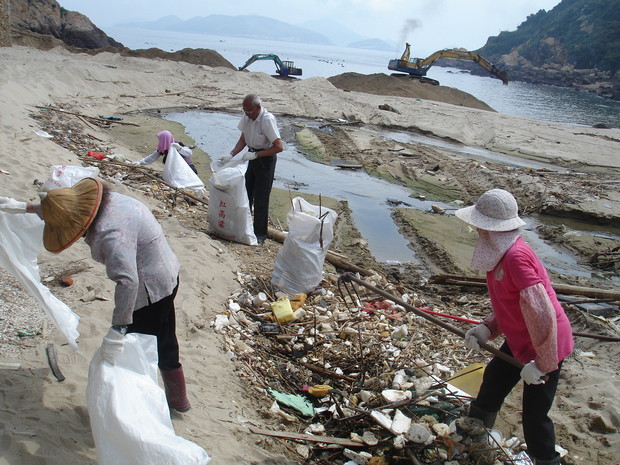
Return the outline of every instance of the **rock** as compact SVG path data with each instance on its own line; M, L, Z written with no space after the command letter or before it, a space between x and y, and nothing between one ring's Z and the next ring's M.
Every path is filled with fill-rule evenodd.
M12 27L46 35L51 35L69 45L79 48L93 49L105 47L123 48L124 46L110 37L97 27L85 16L80 13L66 10L59 5L55 0L40 0L36 2L24 0L12 0L11 5L11 23Z

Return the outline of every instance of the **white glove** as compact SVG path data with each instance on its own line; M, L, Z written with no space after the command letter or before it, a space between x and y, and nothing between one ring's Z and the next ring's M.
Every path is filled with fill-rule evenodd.
M486 343L489 339L491 332L489 328L484 324L480 324L470 329L465 333L465 346L467 349L480 351L479 343Z
M248 161L253 160L257 158L257 152L251 152L247 151L243 156L243 160L245 161Z
M218 160L219 165L222 166L228 163L234 157L230 154L226 154L219 159Z
M178 151L180 151L182 147L179 143L175 142L170 145L175 148Z
M111 364L111 365L115 365L115 360L118 355L123 351L124 347L124 335L118 331L111 327L106 335L103 339L102 345L101 347L104 360Z
M7 213L17 214L20 213L26 213L27 204L26 202L18 201L12 198L4 197L0 197L0 211L3 211Z
M546 374L539 370L535 364L536 363L532 360L524 366L520 373L521 378L528 384L543 384L546 382L541 378Z
M140 161L127 161L127 164L134 166L138 166L141 165Z

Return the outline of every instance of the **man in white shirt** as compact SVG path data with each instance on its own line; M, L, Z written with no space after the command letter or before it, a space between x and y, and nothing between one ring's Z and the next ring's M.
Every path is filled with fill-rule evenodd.
M280 136L275 117L262 106L260 98L254 94L249 94L244 99L242 104L244 115L239 123L238 127L241 132L239 139L229 155L221 160L225 162L242 151L247 145L248 151L243 155L243 159L249 161L248 168L246 172L246 188L251 208L253 208L254 216L254 232L259 243L263 243L267 236L268 222L269 199L274 177L277 154L283 150L283 144Z

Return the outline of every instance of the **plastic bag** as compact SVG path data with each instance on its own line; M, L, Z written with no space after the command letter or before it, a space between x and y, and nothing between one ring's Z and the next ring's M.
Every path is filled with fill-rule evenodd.
M174 146L171 146L168 153L162 176L165 181L178 188L183 188L197 190L204 189L204 184L198 176L193 171L178 152Z
M157 357L156 336L132 333L125 336L124 350L118 355L114 366L103 360L101 349L96 351L90 364L86 394L88 411L99 465L150 465L155 464L178 465L204 465L210 461L209 455L198 445L175 434L164 392L157 382Z
M333 239L333 228L338 214L329 208L314 206L300 197L296 197L293 201L293 208L287 215L287 220L289 231L282 247L276 258L272 275L272 285L291 296L302 293L308 293L316 288L321 281L324 261L325 257Z
M214 172L208 181L209 191L209 204L207 214L209 228L217 237L249 245L256 245L257 241L253 228L253 223L245 183L245 173L247 169L247 163L243 162L241 157L235 157L224 166L220 166L218 162L212 162L211 167Z
M44 223L36 214L13 214L0 212L0 265L15 277L23 286L42 306L48 317L62 334L73 350L77 350L77 345L79 316L72 311L68 306L51 294L50 290L41 283L37 261L37 255L43 247L42 239Z
M55 165L51 167L49 179L43 184L43 189L47 191L60 188L70 187L82 179L89 177L97 177L99 174L99 168L95 167L70 166L60 165Z

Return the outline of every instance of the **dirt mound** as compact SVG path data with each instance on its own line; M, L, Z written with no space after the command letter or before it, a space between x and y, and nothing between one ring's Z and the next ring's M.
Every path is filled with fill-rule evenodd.
M379 95L407 97L438 101L455 105L491 111L495 111L488 105L469 94L454 88L443 86L437 86L421 82L406 76L391 76L381 73L366 75L355 73L345 73L328 78L333 85L343 90L369 93Z
M142 49L134 50L127 48L105 47L94 49L77 48L67 44L61 40L50 35L14 28L11 32L12 43L18 45L27 46L43 50L49 50L56 47L61 47L73 53L85 53L94 55L105 52L112 53L118 53L123 56L149 58L157 58L175 61L181 61L198 65L204 65L212 67L226 67L232 69L237 68L216 51L208 49L195 49L187 48L173 52L167 52L157 48Z
M151 48L147 49L139 49L137 50L123 49L119 52L124 56L150 58L158 58L176 61L181 61L193 64L210 66L211 67L226 67L232 69L236 69L236 67L217 52L209 49L195 49L187 48L173 52L166 52L157 48Z

